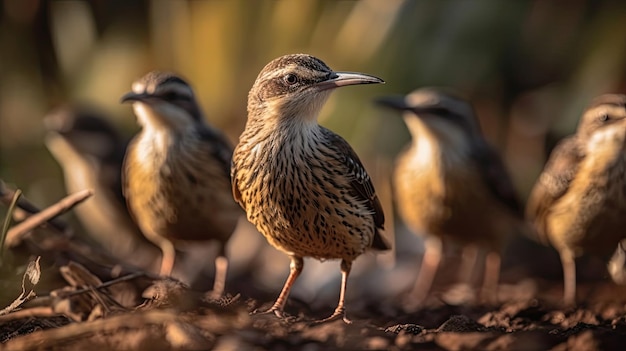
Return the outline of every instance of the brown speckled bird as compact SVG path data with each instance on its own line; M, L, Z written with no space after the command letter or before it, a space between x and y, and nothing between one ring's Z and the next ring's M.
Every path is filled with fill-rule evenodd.
M542 241L550 243L560 254L564 275L564 303L569 306L575 304L576 290L576 282L575 257L585 252L598 255L610 255L620 240L626 237L624 230L626 226L626 95L608 94L597 97L582 115L576 134L560 142L553 151L529 198L527 206L527 218L534 223Z
M134 111L142 130L132 141L126 154L124 166L124 193L134 218L146 237L162 249L163 255L160 273L168 276L171 272L175 256L174 244L183 241L202 241L215 240L219 242L220 249L216 264L216 274L213 293L220 296L224 287L227 265L225 246L236 226L241 210L232 199L230 180L231 145L221 132L207 124L190 86L181 78L170 73L152 72L132 84L132 92L123 96L122 102L132 102Z
M382 79L359 73L334 72L324 62L310 55L296 54L279 57L264 66L248 95L248 121L233 155L232 176L234 197L245 210L249 219L273 246L289 255L291 259L290 273L279 296L273 306L267 311L282 317L286 300L293 284L303 269L303 256L319 259L341 259L342 282L339 302L333 314L322 322L342 318L347 323L344 304L346 285L352 262L369 248L384 250L389 248L378 230L383 228L384 215L370 178L353 150L344 139L318 124L317 119L320 110L334 88L348 85L382 83Z
M490 147L482 135L472 107L464 100L445 90L432 88L420 88L405 96L386 97L376 100L381 105L403 111L403 117L412 137L412 143L397 159L394 175L394 190L399 213L407 225L415 234L425 234L425 251L419 274L410 296L418 303L426 297L440 262L442 251L442 238L448 238L463 245L467 248L477 245L487 250L483 294L486 299L494 300L500 269L500 253L506 238L523 224L522 209L511 181L502 161L496 151ZM465 267L468 274L475 268Z

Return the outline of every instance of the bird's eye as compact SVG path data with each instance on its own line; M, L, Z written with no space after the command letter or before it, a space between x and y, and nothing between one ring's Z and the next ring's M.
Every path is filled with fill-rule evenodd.
M601 122L605 122L609 120L610 119L608 114L604 113L606 114L602 114L599 118L599 119Z
M285 82L286 83L290 85L296 84L298 82L298 78L296 75L292 74L288 74L284 76L283 79Z
M173 92L168 92L162 95L165 100L172 101L187 101L191 99L187 96L188 95L177 93L179 92L175 92L171 91Z

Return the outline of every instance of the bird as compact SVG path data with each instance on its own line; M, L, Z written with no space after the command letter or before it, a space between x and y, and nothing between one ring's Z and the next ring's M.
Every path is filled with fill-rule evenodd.
M392 181L398 213L412 233L424 235L425 250L416 282L407 296L411 305L420 305L428 295L441 260L444 239L461 244L473 255L473 260L461 270L467 277L475 268L477 247L487 251L482 291L483 299L494 301L499 278L502 248L510 234L523 224L523 209L504 162L494 148L485 140L471 104L450 89L424 86L405 95L379 97L374 101L381 106L400 111L411 136L412 141L396 159Z
M292 54L279 57L268 63L260 72L248 94L247 121L234 152L231 173L233 196L246 212L248 220L253 223L270 244L290 257L290 273L276 301L266 313L273 313L282 318L286 317L284 309L291 288L303 269L303 256L318 259L339 259L342 277L339 301L332 315L316 322L321 323L341 319L346 323L351 323L346 315L345 304L346 287L353 261L368 249L385 250L390 249L381 232L384 225L384 213L370 178L356 153L344 138L318 124L318 114L333 89L347 85L384 83L383 79L362 73L336 72L321 60L308 54Z
M141 129L130 143L125 155L123 169L123 189L131 214L145 236L162 250L162 258L160 272L161 276L170 276L175 258L175 248L189 242L208 241L218 241L219 251L215 263L215 277L212 295L218 297L224 292L228 263L226 245L243 213L232 197L230 175L230 166L233 148L226 135L206 121L191 86L181 77L171 72L151 71L132 84L132 91L121 97L121 102L130 102Z
M74 210L88 234L117 258L143 268L152 268L153 263L158 257L158 249L144 238L139 229L131 219L122 194L121 170L124 156L129 139L123 136L110 120L106 113L90 104L82 103L73 103L60 106L49 112L44 118L44 126L46 130L45 145L63 170L66 189L70 194L85 189L94 189L94 197Z
M564 282L563 303L570 306L576 303L576 271L575 258L585 253L601 256L609 256L621 240L626 237L623 233L626 222L626 95L618 94L604 94L595 98L583 113L575 133L559 142L552 152L531 192L527 203L526 214L529 221L534 224L540 241L551 244L559 253L562 265Z

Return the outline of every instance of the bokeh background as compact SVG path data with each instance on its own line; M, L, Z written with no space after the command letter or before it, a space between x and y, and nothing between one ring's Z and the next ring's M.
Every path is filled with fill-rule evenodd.
M181 73L193 86L209 121L224 130L234 143L245 125L247 93L260 69L273 58L284 54L302 52L317 56L336 70L362 71L385 79L386 85L344 88L334 93L322 112L319 122L345 137L363 159L387 208L387 236L402 232L400 224L395 226L389 180L393 159L410 138L398 114L376 108L370 100L383 94L403 94L423 85L448 86L457 89L473 102L488 140L501 151L522 199L526 198L550 150L560 138L573 132L583 107L596 95L607 92L626 92L626 6L623 2L590 0L546 1L385 0L337 1L308 0L288 1L137 1L113 0L71 1L3 0L0 7L0 177L43 207L65 195L61 170L44 146L43 117L53 108L68 103L87 102L106 112L117 127L130 135L138 130L130 106L119 104L119 98L128 91L133 80L155 68ZM319 293L321 276L329 282L331 296L336 300L338 265L325 265L321 270L305 268L304 283L295 287L294 294ZM412 270L389 272L396 262L390 253L377 262L388 271L374 276L370 264L355 268L356 274L369 270L366 280L377 286L408 285L413 278L397 278ZM288 271L288 260L270 249L269 263L276 275L260 279L270 287L281 285ZM400 252L419 252L419 241L398 234ZM241 241L255 248L268 246L261 240ZM247 260L243 259L239 270L244 271ZM239 250L232 244L231 253Z

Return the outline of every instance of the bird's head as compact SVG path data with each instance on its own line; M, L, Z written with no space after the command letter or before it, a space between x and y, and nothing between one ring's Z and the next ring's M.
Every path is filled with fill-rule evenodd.
M318 58L304 54L293 54L280 57L270 62L262 69L249 93L248 100L248 110L249 118L262 118L267 122L267 118L275 118L277 122L284 120L293 120L298 119L315 122L318 114L333 88L351 85L364 84L385 83L382 79L366 74L351 72L335 72Z
M607 142L617 141L621 144L626 142L626 95L616 94L606 94L595 98L591 104L585 111L579 123L577 131L577 138L586 143L588 148L603 145Z
M453 92L438 88L420 88L405 96L393 96L383 97L376 100L377 104L397 110L404 111L403 116L408 127L413 137L417 138L425 126L439 139L444 140L452 138L474 140L481 137L480 129L472 106Z
M132 102L139 124L144 127L163 128L174 131L183 131L189 128L193 128L196 124L203 121L203 117L191 87L185 80L174 74L166 72L152 71L132 84L132 91L126 94L121 98L121 102Z

